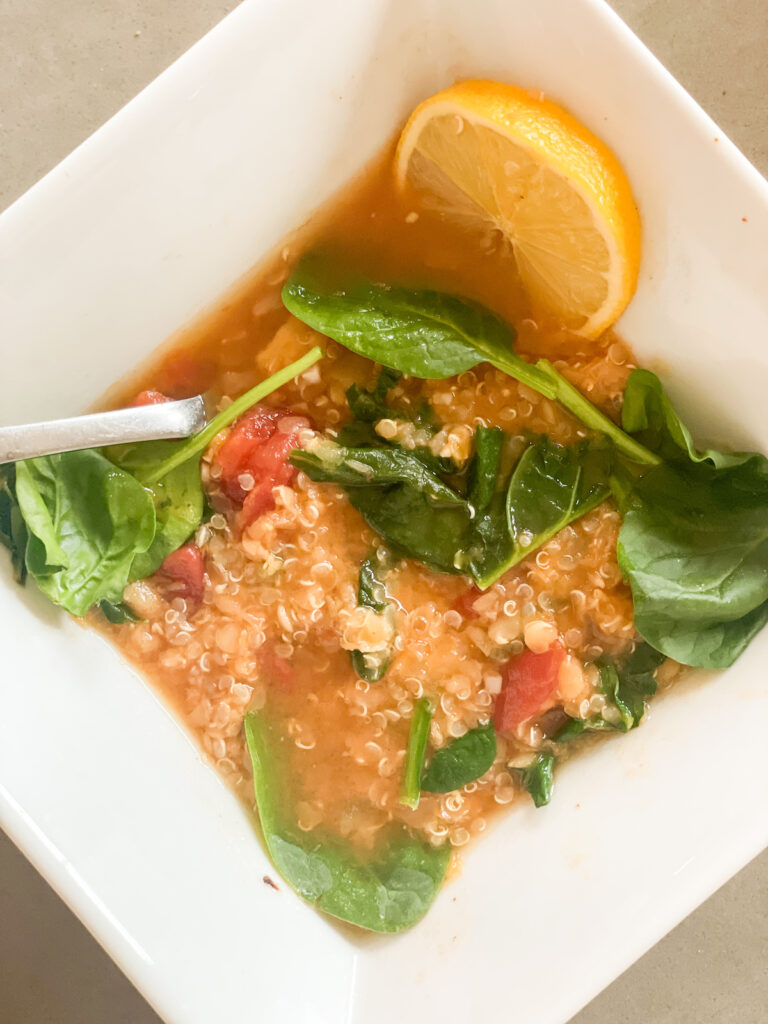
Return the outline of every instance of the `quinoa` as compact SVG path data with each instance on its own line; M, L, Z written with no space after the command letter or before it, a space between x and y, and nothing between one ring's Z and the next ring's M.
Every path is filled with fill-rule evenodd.
M220 773L250 804L252 783L242 727L245 711L263 707L270 687L264 654L294 664L300 692L269 692L293 741L293 768L301 781L298 824L305 831L322 826L368 847L383 824L400 819L432 841L460 847L482 831L496 810L512 802L520 790L508 769L526 764L544 735L535 721L520 736L499 739L496 763L483 777L450 794L424 794L415 812L397 802L409 722L415 701L426 694L435 706L430 738L436 748L491 719L502 664L527 645L536 650L536 636L559 637L572 657L561 684L562 707L570 714L598 713L605 705L589 665L604 652L616 655L630 649L634 639L631 598L615 559L619 512L609 501L563 530L474 600L471 610L458 610L470 586L465 579L437 574L412 561L401 561L386 584L395 605L395 657L383 680L370 684L356 677L346 651L381 646L381 617L363 615L356 602L359 563L380 542L336 486L314 483L300 472L292 485L275 488L275 507L241 532L235 511L217 512L196 538L205 555L208 580L201 609L189 617L183 599L164 600L148 581L133 585L125 597L138 603L144 621L109 630L126 655L153 678L177 708ZM401 381L394 397L414 403L425 401L449 424L442 437L462 437L455 425L498 425L515 431L522 445L526 432L544 433L564 444L585 435L581 426L557 406L492 368L482 367L449 381ZM293 383L270 398L272 405L312 415L317 429L333 429L349 417L343 381L365 380L366 363L330 343L319 373ZM562 369L605 408L619 395L632 360L624 345L606 338L584 358L559 360ZM216 485L215 454L221 439L206 454L205 472L209 485ZM314 340L297 327L306 345Z
M181 597L168 597L153 579L130 585L125 597L143 618L135 624L102 627L175 708L211 762L249 806L253 804L251 770L243 733L243 716L268 704L290 737L290 769L298 781L298 827L308 832L322 827L368 849L387 822L401 821L433 843L462 847L522 791L513 771L530 763L546 732L541 716L528 721L513 735L499 736L496 762L482 777L449 794L423 793L417 810L403 807L398 800L410 721L416 701L427 695L434 706L430 740L435 749L491 720L505 662L524 649L541 650L556 637L568 651L552 703L574 718L611 711L599 690L596 660L603 654L622 657L636 642L630 593L616 561L619 512L609 500L564 529L480 594L461 576L438 574L413 561L401 560L387 576L387 592L394 606L393 622L357 607L357 584L360 562L382 544L337 486L312 482L303 472L274 490L275 507L243 530L237 510L220 495L216 454L226 436L219 436L203 457L202 476L216 511L195 537L205 557L207 579L201 608L192 610ZM346 388L371 384L371 364L315 333L282 310L278 292L291 264L278 255L221 315L203 322L181 348L145 371L142 382L175 395L205 389L220 406L319 342L326 358L268 399L270 405L310 419L313 428L301 431L300 446L312 448L321 434L334 436L349 418ZM376 216L382 242L379 265L384 278L395 256L412 275L486 301L518 325L517 351L530 361L544 355L605 413L616 418L633 357L626 345L610 333L592 342L533 319L502 255L476 268L446 229L410 220L381 177L375 178L313 228L314 239L338 236L350 249ZM522 450L532 432L566 445L587 436L584 427L558 406L485 363L452 379L423 381L402 377L387 398L405 412L428 405L440 427L428 442L434 454L465 462L476 426L500 426ZM383 679L371 684L355 676L348 651L376 651L389 639L394 625L394 657ZM409 447L424 442L410 422L380 420L378 432ZM361 270L371 270L368 249L356 253ZM256 481L245 473L238 482L246 493Z

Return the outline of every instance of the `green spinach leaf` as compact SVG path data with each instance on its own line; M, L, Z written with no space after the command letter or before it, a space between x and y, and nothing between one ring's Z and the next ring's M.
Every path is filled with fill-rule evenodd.
M404 772L399 803L414 809L418 807L425 756L433 710L431 703L427 698L422 698L415 703L411 720Z
M669 461L678 461L682 458L694 462L710 462L714 467L719 469L737 466L754 457L751 453L731 453L708 449L700 450L696 448L690 431L677 414L657 375L647 369L637 368L632 371L628 379L623 398L622 411L622 426L625 431L641 440L643 444Z
M489 769L495 760L497 748L496 735L492 721L483 726L476 727L435 752L421 780L421 789L426 792L443 793L454 791L479 778Z
M154 538L156 525L154 506L150 495L132 476L116 467L97 451L88 450L38 458L18 463L16 469L16 491L20 509L29 534L26 553L27 569L43 592L53 601L77 616L84 616L91 606L103 600L120 603L135 558L148 550Z
M13 572L15 580L23 585L26 577L25 555L27 543L27 533L26 526L17 501L15 484L16 472L14 464L0 466L0 543L10 551Z
M370 608L380 615L386 615L394 619L393 611L387 597L384 583L379 574L383 574L389 567L389 559L381 559L374 553L362 563L359 573L358 592L358 606ZM350 651L351 662L356 673L360 678L368 682L377 682L385 675L392 661L394 649L394 622L392 622L393 629L392 640L385 648L371 652L363 652L359 650Z
M756 456L738 466L719 470L706 463L660 467L643 476L624 500L623 521L618 540L618 562L632 589L636 627L646 641L669 657L688 665L721 669L733 663L768 619L768 478L764 457Z
M467 544L471 521L471 512L464 499L413 453L382 443L377 447L349 448L326 441L316 452L294 451L289 458L291 462L315 480L337 483L345 487L350 502L395 552L415 559L436 570L451 573L463 572L464 564L457 564L457 559Z
M409 483L388 487L364 487L350 488L347 492L350 501L375 532L379 534L396 553L412 558L437 571L452 574L462 573L468 569L465 551L469 542L471 519L468 507L464 504L436 506L421 490Z
M374 423L384 418L397 419L403 417L400 412L386 405L386 400L389 390L396 385L401 376L400 372L383 367L379 374L376 384L372 390L365 390L354 384L347 389L346 394L348 404L354 418L363 422Z
M154 473L156 465L172 455L178 442L155 441L111 447L106 453L112 462L129 472L144 485L151 495L155 505L157 529L152 544L147 552L137 555L131 568L130 580L143 579L155 572L167 556L183 545L202 522L205 499L200 473L199 459L193 458L179 465L151 485L143 482Z
M476 514L481 513L489 506L496 492L497 482L501 469L502 451L506 437L505 432L497 427L487 427L481 424L475 430L475 452L469 469L467 499Z
M525 450L512 474L505 495L498 490L485 512L479 517L475 527L476 553L471 562L472 573L479 587L486 588L507 571L554 536L563 528L597 506L608 496L609 462L607 449L589 442L563 447L542 435Z
M346 488L407 484L418 491L435 504L463 506L465 502L459 494L446 484L415 455L400 448L387 446L350 448L325 440L317 449L311 452L298 449L291 453L289 461L315 481L336 483Z
M615 729L624 732L637 727L645 715L648 699L657 692L656 670L665 660L665 656L646 643L639 643L627 660L619 664L605 656L598 661L600 676L600 689L619 713L620 718L616 724L599 715L586 719L572 719L563 726L553 738L558 742L567 741L585 732Z
M622 729L626 731L637 727L645 715L648 699L657 693L657 685L655 672L665 660L665 656L646 643L640 643L623 665L618 666L608 658L602 658L598 664L601 680L601 688L604 694L610 698L620 712Z
M338 837L302 832L298 827L294 810L296 802L285 758L286 737L269 725L263 713L245 715L245 734L253 767L255 794L264 839L275 866L285 880L303 897L324 912L360 927L379 932L400 932L414 925L429 909L441 886L450 857L449 846L436 848L415 838L404 827L392 825L383 835L370 857L365 858Z
M99 608L107 621L113 624L119 624L134 623L142 620L140 616L133 611L130 606L123 602L116 604L106 600L102 600L99 604Z
M554 772L555 758L553 754L548 752L540 752L532 763L524 769L516 769L523 786L531 796L537 808L544 806L550 802L554 784Z
M400 372L424 379L440 379L462 373L484 360L550 399L556 399L590 428L606 434L626 457L642 464L655 465L661 460L622 430L594 406L545 359L532 366L512 351L515 332L490 310L462 298L438 292L412 290L360 282L340 289L319 284L316 258L305 261L284 286L282 296L285 307L299 319L353 351Z
M637 630L651 646L685 665L721 669L732 664L768 620L768 460L756 453L731 453L696 449L690 432L674 410L657 377L648 371L634 370L628 382L623 413L624 425L662 453L669 462L644 474L640 479L617 479L613 487L624 516L618 543L618 562L631 585Z

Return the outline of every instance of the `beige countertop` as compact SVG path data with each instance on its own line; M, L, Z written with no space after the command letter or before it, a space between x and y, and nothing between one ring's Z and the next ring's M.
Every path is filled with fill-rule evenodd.
M0 154L0 209L16 198L237 4L215 0L0 0ZM768 856L766 852L740 873L580 1013L571 1024L765 1024L768 1020ZM158 1024L156 1016L54 894L0 832L0 1024ZM766 0L611 0L617 10L763 173L768 173L768 9Z

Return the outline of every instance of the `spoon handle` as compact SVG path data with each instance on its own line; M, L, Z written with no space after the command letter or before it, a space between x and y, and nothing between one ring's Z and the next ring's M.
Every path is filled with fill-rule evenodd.
M182 400L129 408L51 421L15 426L0 427L0 464L45 455L121 443L188 437L206 426L206 413L202 396Z

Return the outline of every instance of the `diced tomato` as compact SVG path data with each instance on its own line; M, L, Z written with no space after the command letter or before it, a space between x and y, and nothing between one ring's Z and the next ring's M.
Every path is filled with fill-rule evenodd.
M274 647L271 643L267 642L260 648L259 655L260 669L268 686L274 686L285 692L289 692L293 689L295 682L295 671L290 661L276 654Z
M566 651L560 643L555 643L545 652L537 653L527 650L510 660L502 669L502 688L496 701L494 720L496 730L501 733L514 731L519 725L540 711L545 710L548 701L558 687L558 672L566 656Z
M483 592L474 583L468 590L464 592L454 601L453 608L457 611L465 618L470 618L475 617L478 613L474 606L475 601L480 597Z
M137 395L130 404L131 407L137 407L165 403L172 400L160 392L152 390L144 390Z
M190 543L176 550L165 558L157 572L171 581L167 588L169 596L182 598L187 601L189 610L193 612L199 608L202 602L205 584L205 569L203 555L199 547Z
M247 526L265 512L274 507L273 488L280 485L290 485L296 470L286 461L290 451L298 446L300 430L310 426L309 420L285 410L257 406L238 422L217 453L216 458L222 470L221 481L222 489L233 502L243 506L243 525Z

